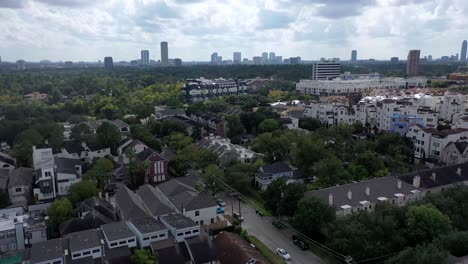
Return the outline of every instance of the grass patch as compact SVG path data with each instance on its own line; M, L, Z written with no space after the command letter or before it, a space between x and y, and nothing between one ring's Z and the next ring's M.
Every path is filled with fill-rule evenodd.
M281 259L276 253L271 250L262 242L259 239L252 235L248 235L248 237L251 243L255 245L263 256L271 263L274 264L284 264L287 263Z

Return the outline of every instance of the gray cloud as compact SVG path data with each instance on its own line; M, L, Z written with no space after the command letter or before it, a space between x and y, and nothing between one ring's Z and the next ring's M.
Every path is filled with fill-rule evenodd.
M258 29L268 30L269 29L273 29L286 28L288 27L290 23L294 21L294 18L287 13L286 12L282 12L265 9L263 9L259 11L258 16L259 22Z
M35 1L50 5L68 7L81 7L91 5L98 2L99 1L91 0L35 0Z
M12 9L23 8L25 6L26 2L25 0L0 0L0 8L14 8Z

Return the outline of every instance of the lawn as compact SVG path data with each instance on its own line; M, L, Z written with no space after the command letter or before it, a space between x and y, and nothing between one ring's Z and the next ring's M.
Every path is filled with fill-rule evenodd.
M253 235L249 235L248 237L251 243L255 245L262 254L270 263L275 264L285 264L285 260L284 262L276 253L271 250L262 242L254 236Z

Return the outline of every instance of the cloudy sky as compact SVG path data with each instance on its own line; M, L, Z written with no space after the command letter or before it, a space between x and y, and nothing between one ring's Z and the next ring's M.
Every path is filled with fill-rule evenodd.
M307 60L336 57L349 60L351 49L358 49L358 58L388 59L392 56L405 57L409 49L421 49L422 56L431 54L435 57L459 53L462 40L468 38L468 0L462 0L0 0L0 55L5 62L20 59L35 61L46 59L54 60L93 61L102 60L104 56L113 56L115 61L137 59L142 49L149 49L151 59L160 59L159 42L169 41L169 58L179 57L186 61L197 60L208 61L211 53L216 51L226 59L232 59L233 51L242 51L242 56L250 59L264 51L273 51L284 57L299 56Z

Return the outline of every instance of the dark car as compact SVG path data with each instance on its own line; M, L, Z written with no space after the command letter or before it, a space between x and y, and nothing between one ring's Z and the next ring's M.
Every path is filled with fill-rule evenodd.
M307 250L309 249L309 245L304 241L298 237L294 235L292 237L293 243L301 249L303 250Z

